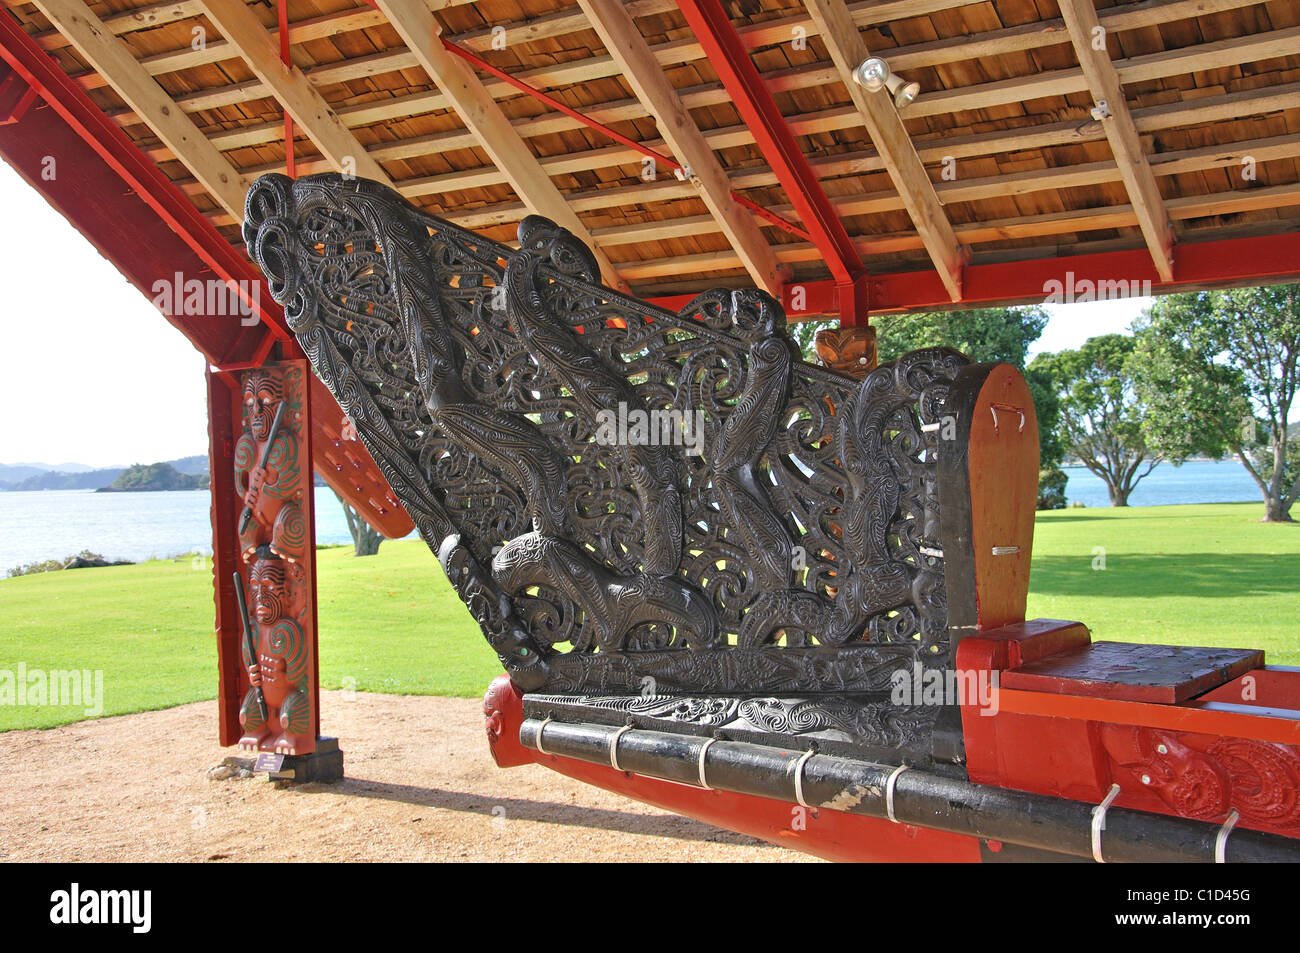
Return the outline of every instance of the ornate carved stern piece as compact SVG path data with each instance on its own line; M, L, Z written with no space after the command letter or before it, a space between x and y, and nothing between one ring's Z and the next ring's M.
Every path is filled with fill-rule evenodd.
M535 216L522 221L517 252L422 213L381 185L326 174L297 180L266 175L248 195L245 239L317 372L339 400L516 684L531 696L587 697L593 711L652 709L702 730L712 723L673 699L693 695L730 710L741 696L765 696L771 704L743 706L753 726L778 726L790 704L843 743L906 750L928 758L935 710L900 711L887 699L895 673L949 666L951 653L938 514L940 429L955 380L981 381L991 372L946 349L915 352L858 380L799 361L777 301L753 290L708 292L675 314L603 287L590 252L563 229ZM845 695L825 709L817 696Z
M329 174L299 180L269 174L249 192L243 235L314 369L340 403L507 671L484 699L489 743L501 766L532 762L726 826L790 844L789 803L821 810L818 830L792 836L823 857L980 859L1004 839L1039 852L1085 842L1098 781L1056 777L1034 744L998 749L1024 719L982 695L952 691L963 675L995 682L1000 671L1087 644L1087 629L1076 623L1024 622L1038 470L1037 419L1024 379L1007 364L976 364L943 347L918 351L877 367L870 332L854 331L819 341L826 355L849 362L853 376L800 361L778 301L755 290L711 290L674 313L603 286L591 251L547 219L524 218L517 251L425 214L381 184ZM1138 762L1112 738L1084 728L1077 761L1090 765ZM1049 844L1017 824L1046 810L1064 832ZM1278 852L1271 834L1235 842L1253 858ZM900 834L897 797L913 799L915 824ZM1006 783L1022 762L1043 764L1022 783ZM1149 857L1152 836L1134 837L1131 858ZM975 814L992 819L986 831L962 827ZM1176 652L1174 678L1196 659ZM1111 850L1130 849L1117 833Z

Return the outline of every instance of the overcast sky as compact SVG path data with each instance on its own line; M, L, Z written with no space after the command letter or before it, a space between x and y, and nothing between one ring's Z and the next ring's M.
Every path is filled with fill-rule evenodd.
M3 283L4 334L0 355L0 462L84 463L95 467L154 462L207 452L203 358L117 270L8 166L0 162L0 212L6 227L0 230L0 279ZM1076 347L1092 335L1123 331L1151 299L1131 300L1051 307L1052 320L1030 354Z

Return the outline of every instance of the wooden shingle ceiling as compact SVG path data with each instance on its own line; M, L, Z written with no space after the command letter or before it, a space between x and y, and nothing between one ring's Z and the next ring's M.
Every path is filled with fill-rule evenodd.
M705 287L823 280L830 274L818 248L730 200L730 192L795 223L798 216L674 0L379 0L378 9L356 0L288 0L291 70L280 65L275 0L188 0L151 4L122 0L9 0L7 15L15 16L233 243L238 241L239 196L253 177L285 168L284 113L293 116L298 174L341 169L386 181L428 211L507 243L529 210L555 217L597 246L607 278L646 296L691 292ZM1121 249L1149 249L1161 275L1175 266L1178 245L1212 239L1300 231L1300 5L1290 0L983 0L732 0L723 6L871 273L934 269L956 276L962 260L982 263ZM640 145L691 166L693 178L647 168L644 155L446 52L434 32ZM844 67L866 49L921 86L920 98L893 116L847 81ZM1111 118L1100 122L1091 113L1104 98Z

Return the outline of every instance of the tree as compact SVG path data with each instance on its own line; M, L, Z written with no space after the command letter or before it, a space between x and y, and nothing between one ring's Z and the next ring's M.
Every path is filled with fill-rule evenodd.
M960 311L906 314L883 316L873 320L877 328L877 343L881 362L893 360L912 350L935 346L951 347L980 362L1003 362L1024 368L1029 347L1041 334L1050 316L1040 307L1013 308L989 308Z
M1129 496L1138 483L1154 469L1164 455L1148 446L1142 431L1143 408L1135 390L1131 361L1136 341L1129 335L1109 334L1088 339L1081 349L1037 355L1030 369L1045 373L1054 383L1059 402L1061 426L1068 449L1107 486L1112 506L1127 506Z
M1182 458L1198 452L1217 458L1229 452L1235 454L1258 486L1265 503L1265 522L1292 521L1290 511L1300 493L1300 444L1295 436L1288 437L1288 423L1300 383L1300 285L1209 291L1163 297L1138 321L1138 387L1150 410L1143 430L1149 442L1172 457Z
M819 360L815 348L815 339L817 332L824 328L836 327L838 323L830 320L817 320L813 321L792 322L787 325L789 335L799 349L803 360L808 363L818 364Z
M337 491L333 491L338 499L346 518L349 530L354 542L354 555L360 556L376 555L381 543L387 538L371 527L358 511L345 501Z

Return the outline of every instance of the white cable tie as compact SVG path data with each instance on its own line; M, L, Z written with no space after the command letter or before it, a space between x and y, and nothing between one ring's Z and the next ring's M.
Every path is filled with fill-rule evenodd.
M1215 848L1215 863L1221 864L1226 863L1226 847L1228 838L1232 832L1240 818L1239 812L1233 808L1229 813L1225 822L1216 835Z
M1091 828L1091 843L1093 859L1098 863L1105 863L1102 853L1102 831L1105 826L1105 817L1110 806L1121 791L1120 785L1113 783L1104 800L1097 806L1093 808Z
M543 733L546 725L552 722L553 718L549 716L543 720L537 731L536 740L536 748L539 753L545 755L551 754L543 748Z
M618 745L620 737L634 728L634 724L626 724L614 733L610 741L609 750L609 758L611 767L617 771L623 771L618 761Z
M713 790L706 780L705 767L705 763L707 752L710 746L718 740L716 737L710 737L704 744L700 750L698 758L698 768L699 786L706 790Z
M895 810L894 800L896 785L899 776L904 772L909 769L909 765L904 764L897 766L887 779L885 792L886 798L887 816L890 821L894 823L900 823L896 817Z
M809 748L799 759L795 767L795 779L794 777L796 799L799 804L806 808L813 808L813 805L808 804L804 798L803 791L803 774L804 768L808 760L816 753L814 748Z

